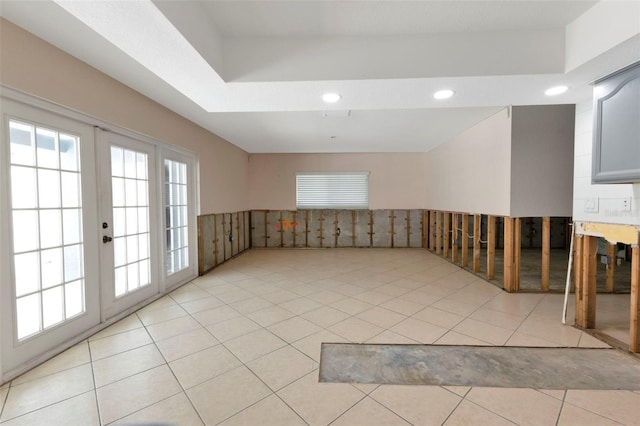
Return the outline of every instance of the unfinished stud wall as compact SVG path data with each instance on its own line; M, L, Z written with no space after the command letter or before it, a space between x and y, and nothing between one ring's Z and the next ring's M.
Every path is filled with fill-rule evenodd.
M250 218L251 212L247 211L226 213L202 215L198 216L198 245L199 249L198 258L198 267L199 275L202 275L221 264L251 247L250 234Z
M253 210L251 214L251 236L253 247L258 248L319 248L362 247L401 248L405 247L418 248L423 246L423 210L325 210L281 211Z

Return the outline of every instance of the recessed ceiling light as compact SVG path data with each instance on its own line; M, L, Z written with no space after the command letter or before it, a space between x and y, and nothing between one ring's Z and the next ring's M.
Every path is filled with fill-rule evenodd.
M341 95L340 95L336 93L325 93L322 97L323 101L327 103L333 103L337 102L341 99Z
M437 92L434 93L434 98L440 100L450 98L455 93L454 91L449 89L444 89L446 90L441 90Z
M567 91L569 87L565 86L561 85L562 86L557 86L550 88L545 91L545 95L549 96L553 96L561 94Z

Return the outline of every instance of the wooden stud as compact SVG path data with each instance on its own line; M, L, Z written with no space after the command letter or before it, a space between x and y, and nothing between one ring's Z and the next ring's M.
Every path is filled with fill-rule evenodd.
M629 348L630 352L636 353L640 352L640 249L637 245L632 247L631 264L631 292L630 315L630 339Z
M452 248L451 259L453 263L457 263L458 259L458 254L459 250L458 245L458 221L459 215L455 213L452 213L452 224L451 228L452 232Z
M374 233L373 228L374 224L373 217L373 211L371 210L370 209L368 213L369 215L369 224L368 222L369 228L369 232L368 232L370 240L370 246L368 247L373 247L373 235Z
M339 222L338 217L339 213L336 209L336 211L334 211L334 247L338 248L339 230Z
M581 235L576 235L574 242L574 276L575 298L575 323L580 324L584 323L584 318L583 311L577 308L582 305L582 303L584 296L583 273L583 242L585 237Z
M394 227L395 217L394 210L390 210L390 217L389 215L390 223L390 245L392 249L394 246L394 240L395 232Z
M424 210L423 209L421 216L422 217L421 222L422 240L421 244L422 248L428 248L429 223L428 220L428 211Z
M503 273L504 280L503 287L507 292L511 292L515 291L514 286L514 279L513 270L514 256L513 249L514 219L505 216L504 221L504 275Z
M607 256L610 263L606 267L606 291L609 293L613 293L615 289L615 279L617 263L617 245L607 242Z
M214 261L215 265L218 265L218 256L219 252L217 244L218 244L218 234L217 219L217 215L215 214L213 215L214 225L214 238L213 242L214 246Z
M451 236L450 232L451 226L451 214L448 212L444 212L443 215L443 255L445 258L449 258L450 240Z
M324 247L323 240L324 240L323 229L323 223L325 219L324 219L322 210L319 210L319 219L318 217L319 225L319 229L316 230L320 233L316 237L320 239L320 247Z
M357 214L355 210L352 210L352 232L351 236L352 242L352 247L355 247L356 245L356 230Z
M428 211L429 219L429 224L428 228L429 234L428 236L429 240L429 248L431 252L435 251L436 242L435 241L436 230L435 221L435 212L433 211Z
M267 219L268 211L265 210L264 213L264 247L267 248L268 246L268 237L269 239L268 232L268 228L267 228L269 223Z
M496 216L487 216L487 279L491 280L495 279L495 261L496 239Z
M226 214L222 213L222 237L223 257L223 262L227 260L226 249L226 236L227 238L226 229Z
M436 254L441 254L442 248L442 224L441 219L442 217L441 212L436 211Z
M461 240L462 247L461 258L461 267L467 268L469 264L469 215L465 213L462 216L462 227L461 231L462 235Z
M550 217L543 217L542 238L542 260L541 264L542 268L541 283L541 287L542 291L549 291L550 279L550 241L551 225L551 221Z
M406 247L411 247L411 233L412 229L411 224L411 210L407 210L406 217L406 224L407 238L407 242Z
M283 216L283 211L279 211L279 220L278 218L279 225L277 230L279 234L280 238L280 247L282 248L284 245L284 235Z
M514 285L515 291L520 291L521 265L521 237L522 233L521 228L521 218L514 218L514 246L513 250L514 256L514 265L513 269L514 279Z
M473 231L473 271L478 272L480 271L481 237L481 214L474 214Z
M198 246L198 273L200 276L204 274L204 244L202 232L202 216L197 216L197 224Z
M293 226L292 233L293 243L292 243L294 248L297 247L297 226ZM292 213L293 221L294 225L297 221L297 211L293 211Z
M582 236L581 265L582 270L579 284L576 280L576 285L580 287L580 296L577 301L576 310L580 314L576 316L576 324L580 327L590 329L595 328L596 316L596 266L597 238L589 236ZM581 319L578 323L578 317Z
M309 211L307 210L305 210L305 247L308 248L309 246L308 235L309 237Z

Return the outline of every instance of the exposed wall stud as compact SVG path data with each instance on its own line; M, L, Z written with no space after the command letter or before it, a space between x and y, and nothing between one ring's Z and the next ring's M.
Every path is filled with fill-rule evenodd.
M407 210L406 215L406 220L405 218L406 224L406 232L407 242L406 247L411 247L411 234L412 230L411 223L411 210Z
M583 266L583 242L585 238L583 235L575 235L574 246L574 276L575 298L575 321L576 325L585 323L585 321L582 309L577 308L582 305L584 296L583 273L584 271Z
M514 219L505 216L504 221L504 275L503 273L504 281L503 288L510 293L516 291L515 287L513 270L514 264L514 251L513 253L514 246L513 242L514 226Z
M373 247L373 233L374 235L373 227L374 229L373 211L371 210L368 211L369 219L369 224L368 222L369 228L369 233L368 231L370 241L369 242L369 247Z
M268 237L269 239L268 232L268 227L269 223L267 219L268 212L266 209L264 212L264 247L267 248L268 246Z
M338 220L339 211L335 209L334 214L334 247L338 247L339 231L339 218Z
M469 215L465 213L462 216L462 227L461 234L462 232L461 243L462 248L461 259L461 267L467 268L469 264Z
M520 218L514 218L514 246L513 250L514 256L514 266L513 270L514 278L514 285L515 291L520 291L521 267L521 237L522 233L521 228L521 224L522 222Z
M473 231L473 272L480 272L480 264L481 244L480 246L481 238L481 214L474 214Z
M284 232L285 232L283 224L283 211L279 211L279 223L278 230L280 238L280 246L281 248L284 247Z
M293 246L294 248L297 247L297 225L295 226L293 226L292 232L293 242ZM297 223L297 211L293 211L292 213L293 221L294 224Z
M640 249L636 244L632 248L631 273L631 292L630 315L630 338L629 351L636 353L640 352Z
M435 212L430 210L429 212L428 210L429 220L429 224L428 228L429 232L428 239L429 237L429 248L432 252L435 251L436 241L435 243L436 228L435 223L436 221Z
M395 218L396 218L394 210L390 210L390 216L389 214L390 224L390 245L392 249L394 246L394 242L395 232L394 228Z
M429 224L428 215L429 215L428 211L424 210L423 210L421 215L422 219L421 219L422 241L422 248L429 248L428 240L429 230Z
M357 214L355 210L353 210L351 211L352 215L352 236L351 234L352 242L352 246L355 247L356 247L356 230Z
M597 238L589 236L582 236L581 259L581 266L582 270L580 278L580 282L576 281L576 293L579 286L579 296L576 305L576 312L580 312L576 316L576 324L580 327L590 329L595 328L596 320L596 268Z
M203 276L204 272L204 238L202 230L203 225L202 224L202 220L201 216L197 216L197 224L198 246L198 274Z
M214 248L214 260L215 260L214 264L218 266L218 252L219 254L218 245L218 229L216 217L217 215L214 214L214 242L213 240Z
M441 212L437 211L436 212L436 254L441 254L442 250L442 222L441 220L442 216Z
M324 219L322 210L319 210L319 216L318 220L319 224L319 229L317 229L318 233L317 238L319 238L320 242L320 247L324 247L323 241L324 243L323 227L323 223L325 219Z
M309 248L309 243L308 238L310 230L309 229L309 211L307 210L305 210L305 247Z
M487 279L491 280L495 279L495 261L496 239L496 216L488 216L487 219Z
M452 213L452 224L451 228L452 232L452 246L451 261L456 264L458 260L458 254L459 250L458 245L458 221L459 215L455 213Z
M607 241L607 255L609 262L606 267L606 291L609 293L613 293L615 289L615 279L617 263L617 244L612 244Z
M451 228L451 214L448 212L444 212L443 215L443 256L447 259L449 256L450 242L451 234L450 232Z
M548 291L550 283L550 254L551 240L550 236L551 232L551 217L543 217L542 240L542 260L541 267L542 265L541 287L542 291Z

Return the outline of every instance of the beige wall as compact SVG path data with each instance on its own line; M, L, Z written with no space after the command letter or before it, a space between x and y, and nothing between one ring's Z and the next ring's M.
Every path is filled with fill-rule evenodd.
M574 122L575 112L575 105L545 105L543 106L518 106L512 108L511 194L511 217L572 216Z
M369 187L370 209L415 209L424 208L425 176L424 153L373 153L369 154L250 154L250 189L251 209L295 210L296 206L295 172L305 172L324 171L328 172L351 171L370 171Z
M0 22L0 82L7 86L76 110L122 127L142 133L165 142L183 147L196 153L199 157L201 192L200 200L202 213L215 213L247 210L249 206L249 173L248 154L217 136L167 109L142 95L2 18Z
M450 141L426 153L426 208L440 210L509 216L510 209L511 119L508 114L508 109L504 109L454 138Z

